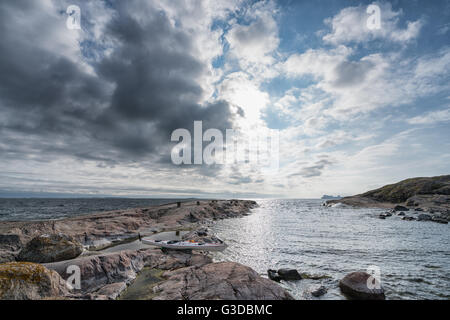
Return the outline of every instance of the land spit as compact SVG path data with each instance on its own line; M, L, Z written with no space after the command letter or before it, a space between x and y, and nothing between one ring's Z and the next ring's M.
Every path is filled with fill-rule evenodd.
M0 299L45 299L49 298L80 299L116 299L122 296L145 299L242 299L246 300L279 299L293 299L290 295L276 283L261 277L251 268L232 262L214 263L206 252L190 253L175 251L163 252L157 248L144 245L139 242L139 238L165 231L191 231L184 236L188 239L213 236L206 231L206 227L215 220L229 218L237 218L249 214L251 209L257 206L256 202L244 200L212 200L177 203L151 207L90 214L67 219L25 222L3 222L0 226L0 272ZM147 282L140 278L141 296L133 292L127 295L127 289L141 272L150 279ZM72 281L73 270L80 270L80 283L77 289L77 283ZM76 249L77 245L84 247L80 256L74 257L66 254L78 254ZM48 254L47 245L58 250L58 254ZM35 280L46 278L45 288L40 288L40 281ZM26 262L23 257L34 260Z

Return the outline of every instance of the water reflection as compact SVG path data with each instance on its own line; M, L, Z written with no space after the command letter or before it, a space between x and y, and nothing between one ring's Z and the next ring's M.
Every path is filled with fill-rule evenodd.
M370 265L380 266L383 284L390 299L435 299L450 298L450 253L448 249L450 244L449 226L430 222L415 222L402 221L399 216L380 221L377 217L381 209L360 209L326 208L321 206L321 200L259 200L260 208L254 209L251 215L238 219L223 220L216 223L212 229L230 246L223 252L215 254L215 259L236 261L250 266L264 276L268 268L295 268L302 272L331 276L331 278L318 281L304 280L294 283L283 284L298 298L310 298L305 293L310 285L321 283L330 289L323 299L343 299L337 287L337 281L347 273L358 270L364 270Z

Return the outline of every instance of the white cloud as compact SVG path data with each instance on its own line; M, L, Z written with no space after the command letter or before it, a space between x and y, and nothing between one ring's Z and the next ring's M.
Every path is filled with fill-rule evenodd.
M433 124L441 122L449 122L450 120L450 106L447 107L449 108L442 110L434 111L423 114L424 115L414 117L407 120L408 123L418 125L423 124L430 125L428 124Z
M274 55L278 47L280 41L278 33L278 26L275 17L277 10L275 3L272 1L262 1L254 4L245 11L242 24L232 20L230 31L226 33L225 38L230 46L230 57L235 59L240 67L250 73L256 78L267 78L276 76L275 69L268 68L276 62Z
M406 27L402 29L398 25L402 11L393 11L392 7L390 3L372 3L379 6L380 10L381 25L379 29L369 29L367 26L367 21L370 15L366 12L367 6L349 7L341 10L337 15L332 18L326 19L325 23L330 26L331 32L322 36L324 41L335 45L356 42L362 43L376 39L384 39L389 41L403 43L408 42L414 39L418 36L423 24L423 20L412 21L408 21Z
M317 82L310 86L309 90L320 91L326 94L331 102L328 108L319 108L322 116L330 116L336 119L347 120L359 114L386 107L395 107L411 103L418 98L445 91L450 89L448 82L440 81L442 77L446 77L450 72L450 48L446 48L435 54L416 59L410 58L406 59L403 55L395 53L371 54L358 59L353 58L353 51L349 48L342 45L336 48L328 50L322 49L309 50L302 54L291 55L280 67L291 78L311 77ZM309 108L307 103L302 105L302 110ZM317 94L316 101L312 100L308 104L317 103Z
M441 76L448 76L450 69L450 48L446 47L438 52L437 54L425 56L420 58L416 66L415 71L416 77L425 78L429 78Z

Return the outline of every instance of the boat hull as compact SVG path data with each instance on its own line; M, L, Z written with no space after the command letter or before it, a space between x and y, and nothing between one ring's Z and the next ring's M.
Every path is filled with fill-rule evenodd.
M174 244L170 244L164 241L156 241L143 238L142 242L149 245L156 246L162 248L174 250L188 250L211 251L222 251L228 246L224 243L216 244L202 244L185 242L181 242Z

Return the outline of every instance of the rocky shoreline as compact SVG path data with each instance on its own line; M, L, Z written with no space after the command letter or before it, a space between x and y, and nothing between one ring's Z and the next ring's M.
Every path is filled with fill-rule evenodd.
M260 276L250 268L234 262L214 263L207 253L190 253L175 251L162 252L159 248L142 245L137 238L165 231L183 230L191 231L184 236L188 239L194 239L211 237L204 228L214 220L241 217L257 206L256 202L241 200L213 200L176 203L152 207L99 213L59 220L28 222L3 222L0 227L0 288L0 299L116 299L126 295L131 283L143 282L146 295L138 298L147 299L241 299L247 300L276 299L293 299L288 292L273 281ZM68 285L73 270L80 270L80 287ZM138 281L140 274L151 274L151 281Z
M380 215L381 220L394 215L403 216L402 220L409 221L415 220L436 222L446 224L450 219L450 175L419 178L408 179L357 195L346 197L336 200L327 200L324 205L329 206L344 205L354 207L371 207L387 209L386 213ZM417 215L417 217L408 215L408 212Z

